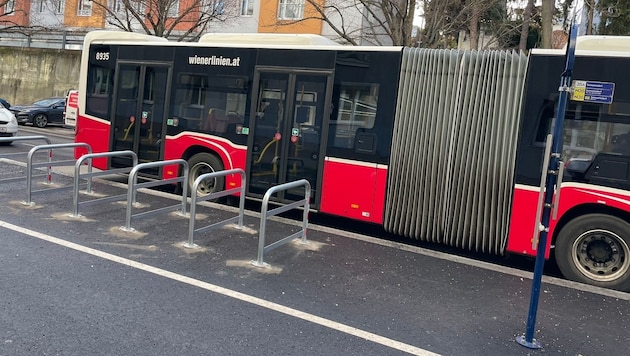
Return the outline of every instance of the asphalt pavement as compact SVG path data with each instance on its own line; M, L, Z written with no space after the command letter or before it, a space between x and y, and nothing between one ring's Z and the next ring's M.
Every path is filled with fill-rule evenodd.
M266 268L252 265L258 253L259 213L248 211L244 218L244 230L230 226L194 235L198 248L187 248L189 219L174 212L132 220L133 231L125 231L127 205L123 200L81 207L79 217L73 216L72 191L49 191L32 195L33 205L24 205L25 185L23 181L0 182L0 266L2 270L0 298L0 355L364 355L431 354L454 355L623 355L630 344L630 294L544 277L534 337L543 345L538 351L526 348L513 341L525 332L530 297L531 273L334 229L309 225L307 245L292 242L265 254ZM139 193L133 213L180 204L181 197L153 190ZM197 227L235 216L236 208L205 202L198 207ZM80 194L80 201L126 194L126 186L116 182L96 180L93 194ZM300 230L299 222L275 218L266 224L269 243ZM23 165L3 158L0 162L0 179L24 174ZM55 173L52 178L56 187L70 186L73 178ZM51 187L38 181L33 184L37 190Z

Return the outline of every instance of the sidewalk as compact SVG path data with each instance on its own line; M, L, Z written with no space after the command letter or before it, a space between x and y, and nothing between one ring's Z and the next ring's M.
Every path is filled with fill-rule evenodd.
M229 227L198 234L195 238L198 250L182 246L188 239L188 219L172 212L132 222L133 233L119 229L125 224L126 203L116 202L86 207L80 211L81 218L72 218L72 192L55 192L33 195L33 207L19 203L24 191L24 182L0 184L0 220L70 242L78 244L283 306L429 352L446 355L519 355L542 354L579 355L622 355L630 344L630 294L596 288L553 278L544 277L540 299L535 337L544 347L540 350L528 350L513 340L525 332L531 285L531 274L478 261L313 225L309 226L307 246L292 242L265 254L266 269L250 264L257 257L259 220L257 212L248 212L245 217L245 231ZM198 228L236 215L236 210L231 207L205 203L197 208ZM134 212L177 204L179 199L163 192L138 193L139 206ZM275 219L267 223L267 244L300 230L300 222ZM119 195L126 191L124 184L97 180L92 188L100 195ZM70 177L55 174L54 181L60 184L72 184ZM1 172L11 172L11 164L0 162ZM92 199L82 193L81 201ZM400 352L391 347L392 355Z

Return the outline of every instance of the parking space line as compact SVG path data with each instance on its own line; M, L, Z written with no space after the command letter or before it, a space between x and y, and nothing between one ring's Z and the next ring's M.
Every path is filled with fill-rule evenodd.
M263 299L178 274L98 250L25 228L0 220L0 226L7 229L58 245L124 265L203 289L277 312L322 326L360 338L394 349L416 355L439 355L430 351L360 329L279 304Z

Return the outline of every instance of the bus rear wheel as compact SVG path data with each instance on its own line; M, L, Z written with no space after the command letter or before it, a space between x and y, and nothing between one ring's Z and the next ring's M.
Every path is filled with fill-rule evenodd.
M188 186L191 193L192 193L193 184L198 177L204 174L217 172L224 169L222 162L217 156L207 153L199 153L194 155L188 160L189 168ZM224 190L225 182L223 177L207 179L201 181L197 188L197 195L201 196Z
M572 220L559 232L555 246L555 256L559 269L565 277L572 280L602 287L626 291L630 291L630 224L619 218L613 216L600 214L590 214Z

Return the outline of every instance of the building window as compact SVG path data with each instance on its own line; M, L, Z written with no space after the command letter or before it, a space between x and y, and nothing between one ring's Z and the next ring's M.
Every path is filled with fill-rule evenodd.
M15 10L15 1L13 0L9 0L5 3L4 8L4 14L7 15L13 15Z
M124 9L124 4L123 6L122 0L113 0L111 3L111 5L110 10L113 12L119 12Z
M171 18L175 18L178 17L179 13L179 1L173 3L171 3L169 8L168 9L167 16Z
M145 6L142 0L134 0L130 1L130 6L132 6L132 10L139 14L144 14L145 10Z
M223 15L225 12L225 1L223 0L214 0L213 3L213 14L216 15Z
M279 20L298 20L303 19L304 5L304 0L279 0L278 17Z
M111 11L117 13L121 13L129 11L138 13L139 14L144 14L144 5L143 0L129 0L127 6L124 0L111 0ZM179 7L179 2L175 6L175 15L177 15ZM172 9L168 11L170 16Z
M79 0L78 7L78 16L91 16L92 12L92 0Z
M241 15L244 16L251 16L253 15L254 5L254 0L243 0L242 2L242 6Z
M224 15L225 11L225 0L204 0L202 4L203 7L208 16L213 16Z
M52 12L56 14L63 14L64 10L64 0L39 0L39 3L38 10L40 13L47 12Z

